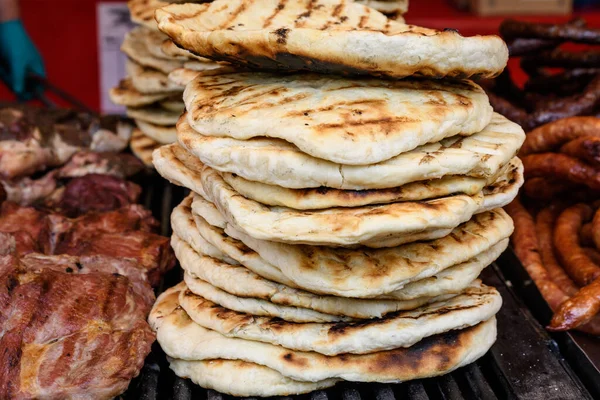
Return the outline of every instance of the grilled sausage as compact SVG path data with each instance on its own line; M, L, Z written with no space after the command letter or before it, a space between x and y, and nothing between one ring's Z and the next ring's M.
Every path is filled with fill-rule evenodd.
M558 257L565 270L572 279L580 286L584 286L589 284L600 276L600 267L593 262L585 253L580 244L579 233L583 224L592 218L593 212L590 206L583 204L578 204L568 208L561 213L557 220L554 232L554 243Z
M555 150L567 142L583 136L593 136L600 137L600 119L595 117L584 117L580 116L562 119L542 126L528 133L524 143L520 151L520 155L523 156L534 153L543 153Z

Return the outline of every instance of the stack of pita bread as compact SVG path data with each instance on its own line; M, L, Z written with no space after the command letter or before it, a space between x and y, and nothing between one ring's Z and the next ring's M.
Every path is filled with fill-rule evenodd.
M192 193L172 212L172 244L185 274L183 282L159 296L149 319L175 373L202 386L237 396L266 396L298 394L332 386L338 381L399 382L444 374L480 358L496 340L496 315L502 303L498 291L479 282L478 274L505 250L514 225L502 208L514 198L523 181L523 169L517 153L525 137L521 128L493 111L483 90L468 78L499 75L507 62L507 46L497 37L463 37L453 31L440 32L399 23L363 5L343 0L218 0L210 4L173 4L155 12L160 29L183 49L214 60L231 62L233 67L203 72L182 70L179 79L187 84L183 97L186 111L177 123L177 142L154 150L153 161L158 172L173 183L189 188Z
M134 120L137 126L132 135L131 146L133 153L146 164L152 166L151 155L153 150L163 144L176 142L176 132L175 125L184 108L181 96L185 87L169 79L169 73L184 67L200 71L218 68L219 64L192 54L175 46L159 29L153 17L155 9L169 5L169 2L141 0L133 0L128 3L133 21L139 25L127 34L121 48L128 58L126 66L127 77L109 92L114 103L126 106L128 116Z

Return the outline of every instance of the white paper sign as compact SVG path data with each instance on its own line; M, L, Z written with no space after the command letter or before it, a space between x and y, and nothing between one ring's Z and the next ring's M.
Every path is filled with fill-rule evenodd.
M131 22L129 12L126 2L99 2L97 7L98 47L100 94L100 107L102 113L119 113L123 114L125 111L124 107L116 105L110 101L109 92L110 88L117 86L120 80L126 76L125 65L127 57L120 51L120 47L127 32L128 32L136 26Z

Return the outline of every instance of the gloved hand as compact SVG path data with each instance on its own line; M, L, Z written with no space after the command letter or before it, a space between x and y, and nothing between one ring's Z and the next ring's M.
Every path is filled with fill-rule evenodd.
M23 26L20 20L13 20L0 23L0 77L5 83L17 96L21 100L29 100L33 98L43 90L40 84L27 78L28 73L32 73L45 77L45 70L42 58Z

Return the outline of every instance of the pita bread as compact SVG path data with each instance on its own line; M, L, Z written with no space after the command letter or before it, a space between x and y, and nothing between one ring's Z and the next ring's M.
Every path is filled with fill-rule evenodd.
M238 265L237 261L229 257L219 249L212 244L197 232L196 224L193 216L191 212L192 196L188 195L180 204L173 209L170 219L174 234L191 246L194 250L204 255L218 259L233 265Z
M166 35L159 31L145 28L143 37L145 45L150 55L156 58L168 60L186 61L188 59L185 57L175 57L165 54L162 50L162 45L165 40L169 40Z
M280 206L302 210L311 210L335 207L357 207L378 204L386 204L395 202L414 201L443 197L458 193L473 195L483 190L485 195L484 202L490 200L489 196L498 195L503 192L512 194L511 185L522 186L523 174L521 161L516 157L511 160L503 174L491 185L485 188L485 180L478 178L473 178L462 176L449 176L434 180L411 183L397 188L357 191L351 191L328 188L290 189L246 180L234 174L226 173L221 174L224 180L237 192L247 198L266 205ZM163 152L167 153L172 152L173 148L163 148ZM175 144L170 146L179 146Z
M215 70L221 68L222 68L222 64L217 63L213 62L208 62L200 61L194 60L196 61L188 61L184 63L184 68L194 71L198 72L211 70Z
M206 136L229 137L240 140L262 137L278 138L290 142L309 155L341 164L356 165L374 164L411 150L421 145L457 135L467 136L482 130L490 123L493 111L486 94L477 84L466 81L351 79L343 77L314 74L299 74L285 75L262 72L235 72L216 75L199 74L186 88L183 97L186 106L188 123L198 132Z
M495 289L478 283L469 288L463 293L445 301L435 303L409 311L404 311L388 314L381 319L363 320L356 322L316 323L294 323L275 318L261 317L237 312L220 306L186 290L181 292L179 297L180 305L195 322L204 327L218 332L228 337L259 341L280 345L290 349L302 351L313 351L327 355L334 355L346 353L364 354L404 347L409 347L427 337L457 329L463 329L492 318L500 308L503 299Z
M192 59L208 63L212 63L213 61L207 58L197 56L186 50L179 47L170 39L166 39L161 45L161 49L163 53L171 57L179 59L191 60Z
M381 163L365 166L340 165L309 156L283 140L264 138L244 140L204 136L192 129L183 116L178 122L177 133L179 144L207 165L219 171L232 173L249 180L283 187L299 189L321 187L350 190L382 189L401 186L412 182L435 179L450 175L488 179L495 176L516 154L526 137L521 127L496 113L490 124L484 130L469 137L451 137L437 143L425 145Z
M162 145L162 144L146 136L140 129L136 128L133 131L130 143L130 147L133 154L144 163L147 167L153 167L152 160L152 152L156 149Z
M504 69L508 59L508 51L504 42L497 36L485 36L463 37L453 30L438 31L409 25L389 19L375 10L350 1L338 0L303 0L291 2L276 0L217 0L209 4L197 4L170 5L155 12L160 30L169 35L175 43L200 56L266 69L313 70L326 73L367 74L400 78L413 75L441 78L446 77L464 78L472 76L495 77Z
M191 291L209 300L240 312L245 312L257 315L265 315L278 316L264 313L274 304L313 310L326 314L330 321L336 320L330 316L338 316L367 319L380 317L391 312L414 309L425 304L450 298L455 294L437 296L436 298L419 298L401 301L397 300L368 300L318 295L302 290L296 289L264 279L245 267L227 264L216 259L196 253L192 247L174 235L171 242L183 269L189 274L185 281ZM257 312L250 312L239 309L242 300L237 300L231 307L220 301L210 288L203 288L202 281L241 299L257 299L269 304ZM318 322L315 320L305 319L297 322ZM197 284L192 279L200 279L201 283ZM286 320L290 319L280 316Z
M149 106L147 107L142 107L138 108L130 107L127 108L127 116L133 119L142 121L156 125L163 126L170 126L171 130L174 135L174 140L176 140L176 131L174 127L178 119L180 114L169 111L159 106Z
M215 303L236 311L259 316L263 316L283 319L287 321L300 323L317 322L330 322L349 321L355 319L343 316L328 314L307 308L277 304L266 300L248 297L239 297L212 285L204 280L194 277L189 274L184 274L184 281L190 290Z
M332 279L320 284L303 283L309 279L298 282L294 282L280 270L264 260L256 253L252 253L243 258L242 264L258 275L270 280L294 288L300 286L311 292L340 296L356 295L356 298L367 298L397 300L404 301L427 298L459 293L471 284L479 275L483 269L495 261L508 246L508 239L504 239L493 246L465 262L438 271L429 277L424 271L421 277L407 280L405 284L397 283L392 289L388 287L393 285L393 281L385 282L387 286L379 288L354 288L348 289L330 282ZM388 279L393 278L390 273ZM328 313L335 313L332 309ZM389 292L385 290L394 290ZM360 277L355 280L359 281Z
M166 74L173 70L182 66L182 62L175 60L169 60L162 58L158 58L152 55L148 50L145 43L145 37L147 30L143 27L137 27L126 34L124 41L121 47L121 51L134 61L141 65L158 70Z
M154 124L140 119L136 119L135 121L139 129L147 136L157 142L161 144L169 144L176 140L176 131L175 127L171 126L163 126Z
M131 15L131 20L135 23L143 26L151 30L158 31L158 26L154 17L156 9L163 8L174 1L148 0L128 0L127 4Z
M173 313L175 309L180 308L179 303L179 296L180 292L188 289L184 282L180 282L180 283L170 288L168 288L158 296L148 317L148 322L151 328L156 332L163 323L166 317Z
M253 315L270 317L283 319L287 321L300 323L315 322L326 322L349 321L352 319L346 317L327 314L316 311L306 308L281 305L260 299L239 297L231 294L200 279L193 277L188 274L184 274L184 281L190 290L215 303L236 311Z
M474 361L485 354L496 340L496 320L492 318L473 327L430 337L410 347L363 355L326 356L312 352L300 352L269 344L226 337L216 332L204 328L193 322L182 309L177 309L167 317L165 323L157 330L157 339L163 349L169 356L187 360L204 360L219 359L242 360L265 366L293 379L308 381L321 381L325 379L338 378L351 381L395 383L441 375Z
M169 99L163 100L159 102L160 106L165 109L180 114L184 112L185 110L185 105L180 99L176 98L172 99Z
M151 104L167 98L173 94L168 92L160 93L153 93L151 94L139 92L133 85L131 78L127 78L120 81L118 86L110 89L109 94L112 102L116 104L131 107L139 107Z
M370 247L389 247L414 241L416 237L434 239L440 237L439 233L456 228L460 224L469 220L473 215L508 204L517 194L520 185L515 184L503 191L493 195L486 201L481 193L475 196L457 195L431 200L349 208L333 208L322 210L301 211L282 207L271 207L243 197L229 186L216 171L206 166L201 173L201 183L205 194L221 213L227 222L237 229L257 239L288 243L336 246L352 246L360 244Z
M403 201L415 201L441 197L458 193L474 195L482 191L485 186L485 180L477 178L450 176L439 179L408 184L398 188L356 191L334 189L330 188L291 189L249 181L234 174L222 173L223 179L237 192L249 199L267 205L288 207L300 210L315 210L336 207L357 207L375 204L384 204ZM200 188L201 171L204 166L199 160L177 144L162 147L154 156L155 162L159 164L158 170L170 180L177 175L176 184L188 187L197 192L204 190ZM505 202L494 199L505 194L512 194L514 190L522 185L523 177L522 164L518 158L514 158L502 170L498 177L494 177L493 183L486 189L484 201L491 205Z
M268 397L273 396L283 396L307 393L318 390L328 388L335 385L339 380L332 379L318 382L302 382L287 378L274 370L257 364L236 360L229 360L217 359L206 361L187 361L176 359L169 359L170 367L177 376L189 379L196 384L207 389L213 389L219 392L241 397L252 396Z
M394 14L398 16L406 13L408 10L409 0L356 0L356 2L372 8L382 13L387 14Z
M167 75L160 71L151 68L145 67L129 59L128 58L126 65L126 70L135 89L142 93L160 93L171 92L175 93L179 92L183 92L184 86L180 86L170 81Z
M481 195L471 197L462 195L422 202L391 203L387 205L350 208L337 208L320 211L302 212L286 208L267 207L237 194L216 172L206 168L200 172L187 170L181 162L174 162L160 156L163 152L159 151L153 155L158 173L173 183L183 185L215 203L223 216L215 216L211 205L206 206L198 199L198 207L205 208L198 213L210 213L204 216L210 219L211 224L222 227L227 223L259 239L322 245L353 246L360 243L369 247L391 247L413 241L438 238L449 234L452 228L470 218L474 214L500 207L512 201L522 183L521 169L517 170L518 179L509 179L504 186L499 186L487 198ZM382 230L379 221L385 221L387 232ZM331 218L337 228L326 225ZM413 216L413 226L409 225L408 216ZM366 213L370 216L368 221L361 217ZM452 212L443 211L448 207L452 208ZM443 223L456 225L444 227ZM466 220L460 221L460 215ZM395 218L399 214L403 218Z
M276 272L270 272L268 277L263 271L277 270L295 285L317 293L326 293L346 297L373 297L405 289L407 284L435 275L448 268L480 256L494 246L499 245L498 249L491 252L497 257L506 247L506 240L514 230L512 220L499 208L490 212L476 215L472 220L458 227L448 236L426 243L414 243L392 248L376 249L361 248L353 249L291 245L255 239L228 226L225 231L229 239L217 228L208 226L205 221L195 218L196 226L201 234L207 241L230 257L262 276L289 285L281 280ZM484 266L490 264L494 259L483 258ZM247 250L246 246L257 253L259 259ZM484 267L480 267L475 271L479 271Z
M239 361L231 361L216 359L205 361L186 361L174 359L170 359L171 367L178 376L185 378L189 378L194 382L206 388L214 389L224 393L241 396L258 395L263 392L267 395L280 395L297 394L332 386L337 380L330 380L318 383L300 383L285 377L269 368L255 364ZM178 299L181 291L186 289L185 283L182 282L174 287L168 289L159 296L148 318L149 323L153 330L158 331L163 325L167 328L172 323L174 313L182 312ZM269 385L260 392L260 385L253 388L253 384L260 383Z
M304 288L310 292L346 297L407 300L444 295L450 293L459 293L478 277L481 271L495 260L508 247L508 237L512 231L512 221L505 226L507 237L486 248L479 240L472 244L477 249L484 249L468 260L453 266L444 258L432 256L433 269L427 262L401 260L402 248L398 248L398 256L389 250L376 251L368 249L361 253L344 251L339 255L335 248L323 256L324 262L318 272L305 267L302 274L270 264L256 252L241 242L225 234L223 229L211 225L202 217L193 214L193 222L186 207L189 198L173 211L172 222L173 231L197 252L205 254L203 242L210 243L218 252L209 254L209 256L233 265L241 264L259 276L295 289ZM292 247L289 260L282 257L282 261L290 261L292 269L302 260L293 260L295 254ZM473 234L481 234L492 244L496 239L487 232L480 232L481 228ZM444 248L449 244L442 241L431 245L441 248L444 255L450 250ZM399 268L387 268L383 274L380 266L384 262ZM341 267L344 261L350 272L345 273ZM319 309L324 312L335 314L333 309ZM323 248L314 248L311 254L319 253ZM456 238L460 239L463 234L455 230ZM214 285L219 286L214 280L204 277ZM460 247L456 247L454 251L461 251ZM374 307L370 312L378 312ZM358 256L354 262L352 256ZM324 278L319 280L321 272ZM495 221L492 226L502 221ZM475 254L467 250L467 254ZM355 312L360 311L355 307Z

